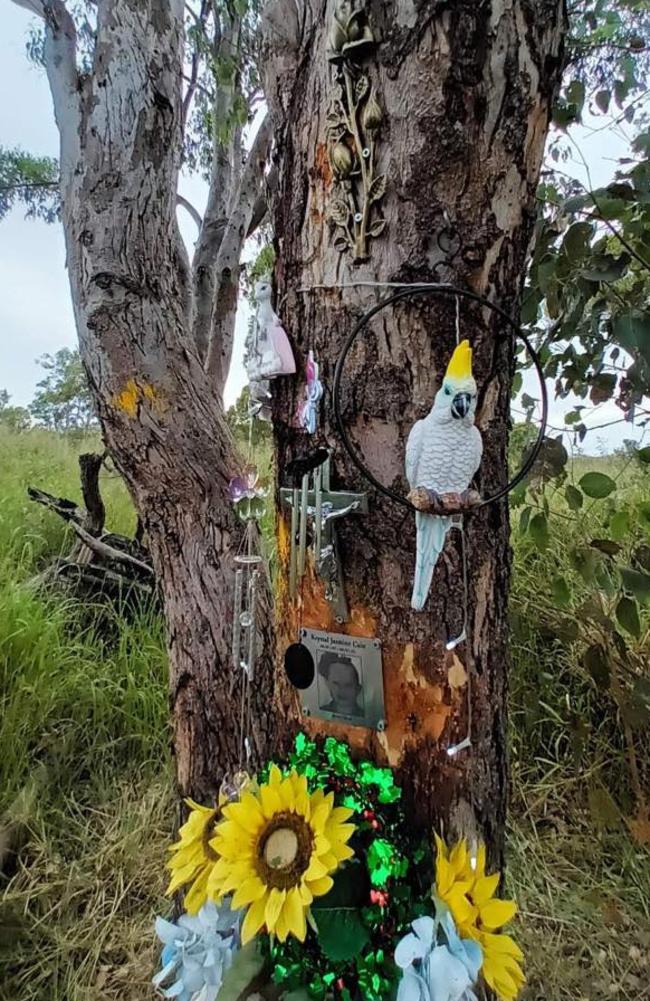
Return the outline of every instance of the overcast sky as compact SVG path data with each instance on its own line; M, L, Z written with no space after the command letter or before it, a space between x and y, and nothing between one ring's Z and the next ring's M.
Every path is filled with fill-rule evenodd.
M35 360L45 353L77 344L64 261L63 235L60 226L25 220L23 210L17 208L0 225L0 389L6 388L12 396L12 403L26 405L32 400L36 383L43 374ZM5 1L0 16L0 146L21 147L36 155L57 156L58 140L53 118L50 94L44 74L27 60L24 49L30 14ZM616 158L625 151L624 137L618 133L581 129L579 136L580 147L589 163L593 184L605 184L612 178ZM238 322L233 368L226 390L226 404L233 402L244 384L242 356L247 317L241 316ZM585 444L589 451L613 447L629 437L638 437L638 433L626 422L589 435ZM194 178L183 178L181 191L202 211L206 196L205 184ZM594 426L622 415L612 404L607 404L588 416L585 423ZM195 226L184 212L180 220L184 236L190 247L195 236ZM565 401L552 406L552 422L562 426L564 414L572 407ZM584 169L579 161L573 159L564 168L574 176L586 181ZM526 386L534 396L534 382ZM602 119L593 123L601 127Z

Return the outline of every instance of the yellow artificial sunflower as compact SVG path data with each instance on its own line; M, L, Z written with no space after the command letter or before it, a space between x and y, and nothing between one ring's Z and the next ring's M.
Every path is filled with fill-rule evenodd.
M223 809L224 820L219 826L210 845L220 857L208 879L208 896L216 900L234 890L231 906L234 910L248 908L242 927L241 937L244 945L263 928L283 942L291 934L302 942L306 934L306 915L313 898L326 894L334 884L331 875L343 861L352 857L354 851L346 844L356 828L346 822L354 811L334 805L334 794L318 790L309 795L306 778L293 771L284 778L277 766L271 766L268 784L260 786L256 793L244 792L239 802L230 804Z
M218 860L218 856L210 844L210 839L214 836L216 823L220 819L221 811L220 807L204 807L187 798L186 803L191 811L187 820L179 829L179 840L170 847L172 854L166 865L171 874L171 879L166 891L167 895L171 895L184 886L189 886L184 901L185 908L189 914L196 914L207 900L208 879L215 864Z
M520 965L523 960L523 953L512 937L499 930L516 915L517 907L515 901L498 899L494 897L500 881L500 873L486 875L486 849L483 843L479 844L475 859L471 857L466 841L462 840L450 851L443 840L436 835L436 883L433 893L449 907L460 935L471 938L480 944L483 951L483 963L481 971L488 985L505 1001L514 1001L526 980Z

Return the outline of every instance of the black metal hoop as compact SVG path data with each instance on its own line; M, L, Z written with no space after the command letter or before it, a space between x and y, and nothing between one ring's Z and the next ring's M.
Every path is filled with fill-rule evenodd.
M335 422L343 445L350 458L362 474L376 489L396 502L415 511L414 505L405 497L378 481L365 464L349 437L341 412L341 380L348 353L359 335L374 316L388 306L413 296L440 295L474 301L490 309L508 324L515 337L523 343L536 371L540 386L542 413L538 436L525 462L517 473L501 490L469 507L445 510L446 514L468 513L496 502L508 494L527 476L539 454L546 432L548 416L548 395L540 360L525 333L506 311L482 296L470 290L443 283L424 283L399 290L383 299L362 316L348 337L336 365L333 386L333 406Z

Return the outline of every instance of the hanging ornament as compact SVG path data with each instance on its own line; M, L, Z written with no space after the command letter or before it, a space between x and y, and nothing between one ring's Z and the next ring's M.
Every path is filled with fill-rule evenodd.
M305 371L306 375L306 384L304 392L305 399L299 409L299 425L310 434L314 434L317 426L319 404L324 392L322 384L319 379L319 366L314 357L313 351L309 350Z
M264 384L265 381L279 376L294 374L296 370L295 360L288 338L279 318L272 308L271 301L272 288L269 281L264 280L255 284L254 295L257 305L255 319L246 342L245 366L250 384Z
M234 559L235 566L231 650L232 664L235 671L242 672L240 711L240 766L247 762L250 755L250 685L254 678L258 653L257 640L259 628L258 617L258 599L262 581L262 569L263 559L258 550L259 531L255 520L263 514L265 489L260 483L256 467L249 463L242 473L231 480L229 486L229 495L240 518L245 521L245 530L240 549Z

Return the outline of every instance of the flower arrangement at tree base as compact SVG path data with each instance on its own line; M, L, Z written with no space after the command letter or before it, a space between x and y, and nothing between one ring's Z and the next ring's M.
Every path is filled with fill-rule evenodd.
M401 809L401 794L390 769L353 761L347 744L330 738L317 742L300 733L285 765L269 764L252 780L237 783L216 807L203 807L188 800L190 814L171 850L169 894L185 885L187 912L176 925L158 918L157 930L163 943L162 969L154 981L165 997L178 997L185 1001L235 1001L252 981L273 983L275 996L291 995L291 1001L321 1001L333 997L346 1001L476 1001L478 985L483 981L504 1001L514 1001L524 982L521 949L500 929L516 915L515 903L494 898L501 875L487 875L485 845L473 849L463 840L450 849L437 835L434 846L411 832Z

